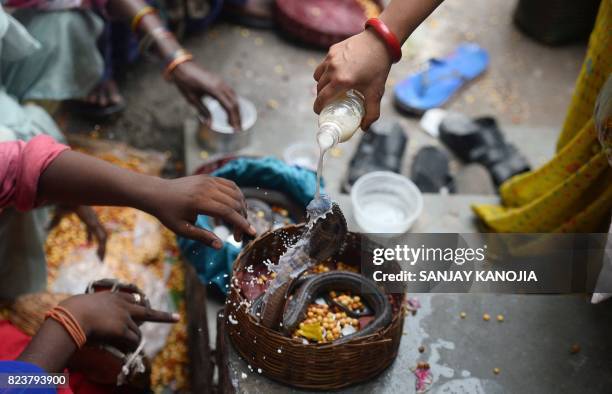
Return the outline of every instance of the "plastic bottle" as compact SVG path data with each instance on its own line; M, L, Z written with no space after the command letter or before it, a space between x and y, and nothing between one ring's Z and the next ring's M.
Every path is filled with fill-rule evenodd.
M350 90L326 106L321 112L318 120L319 126L319 130L317 134L317 141L322 151L325 151L351 138L359 127L365 113L364 100L364 96L359 92L355 90Z

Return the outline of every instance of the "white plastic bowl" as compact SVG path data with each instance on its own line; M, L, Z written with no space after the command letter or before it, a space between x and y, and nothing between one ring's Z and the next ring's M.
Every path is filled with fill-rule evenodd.
M421 192L411 180L404 176L389 171L378 171L369 173L359 178L351 188L351 199L356 222L365 233L394 234L408 232L421 213L423 208L423 200Z

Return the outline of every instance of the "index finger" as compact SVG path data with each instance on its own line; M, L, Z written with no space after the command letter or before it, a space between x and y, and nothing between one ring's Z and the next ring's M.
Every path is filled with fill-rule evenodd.
M242 129L241 119L239 107L236 96L233 97L223 93L223 95L219 97L221 105L223 106L228 116L228 121L235 131L241 131Z
M327 58L319 64L315 70L313 76L314 80L318 82L321 76L324 72L327 66Z
M180 315L177 313L170 313L157 310L147 307L136 304L129 304L128 309L132 318L137 321L155 322L166 323L175 323L179 321Z
M253 235L255 233L255 229L251 226L245 217L240 214L240 213L224 204L215 201L199 213L211 216L216 217L223 220L234 228L238 228L242 232Z

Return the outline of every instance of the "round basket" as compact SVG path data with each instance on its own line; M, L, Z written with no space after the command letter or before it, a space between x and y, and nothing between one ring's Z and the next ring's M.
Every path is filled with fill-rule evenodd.
M375 334L340 344L329 343L319 344L305 344L287 337L276 331L263 327L249 313L239 286L234 283L231 288L225 310L225 324L230 339L238 353L255 370L272 379L294 387L317 390L330 390L342 388L371 379L386 369L395 359L401 339L405 312L403 304L404 294L393 294L394 315L389 326ZM257 265L268 259L275 264L286 249L287 239L296 239L303 232L303 225L286 226L286 227L264 234L249 244L238 257L234 265L234 275L252 264ZM332 259L358 267L362 257L361 244L361 234L349 233L344 244Z

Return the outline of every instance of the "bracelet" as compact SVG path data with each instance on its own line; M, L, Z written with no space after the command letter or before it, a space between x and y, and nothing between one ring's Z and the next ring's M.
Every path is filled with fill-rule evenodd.
M163 72L163 76L168 82L173 72L180 64L184 63L193 59L193 55L187 51L181 48L173 53L173 55L169 58L171 59L168 63Z
M79 349L85 344L86 340L86 336L83 330L72 314L67 310L60 306L56 306L45 314L45 319L50 318L58 322L66 330L73 340Z
M365 28L371 27L384 42L385 43L394 64L396 63L401 59L402 55L401 46L398 39L395 35L387 26L383 21L377 18L369 18L365 24Z
M152 56L149 52L150 48L156 40L164 38L172 38L174 35L163 26L157 26L151 33L146 33L144 37L140 41L138 46L139 50L139 53L148 58L151 58Z
M133 32L137 31L142 20L146 15L157 13L156 9L150 6L144 6L144 7L140 9L132 19L131 24L131 29Z

